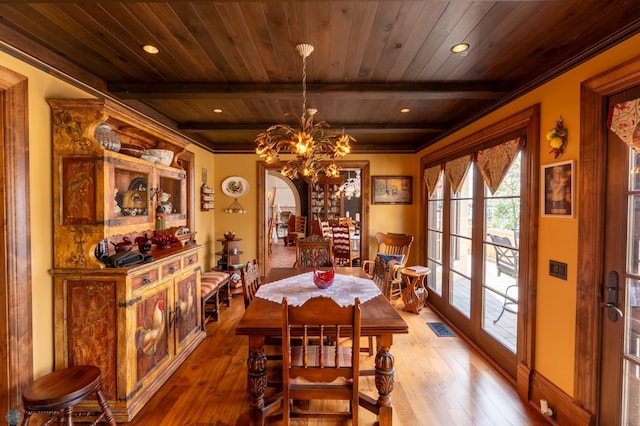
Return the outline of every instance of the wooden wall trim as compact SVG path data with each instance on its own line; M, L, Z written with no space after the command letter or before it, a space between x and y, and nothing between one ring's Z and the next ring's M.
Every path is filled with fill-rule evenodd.
M604 258L603 249L606 149L606 97L640 84L640 56L613 68L581 83L580 115L581 137L578 182L578 202L577 211L579 220L578 237L578 263L576 315L576 342L574 380L574 399L576 404L596 414L598 408L600 332L599 284L603 282L604 272L602 268Z
M550 408L554 411L553 422L556 424L578 426L588 426L595 425L595 417L593 413L581 407L568 395L539 373L534 372L531 377L531 397L530 402L537 410L541 409L539 403L540 399L547 399Z
M33 380L33 372L32 293L30 236L29 169L28 105L28 87L26 78L0 66L0 92L2 92L2 124L0 124L3 145L0 151L2 157L3 199L0 205L0 215L5 225L5 231L1 245L4 253L0 252L0 256L3 260L1 268L6 281L0 291L2 295L1 309L6 309L2 314L0 333L7 337L0 348L3 369L0 378L2 396L6 394L6 401L2 400L2 412L6 413L8 409L17 409L22 406L21 390Z

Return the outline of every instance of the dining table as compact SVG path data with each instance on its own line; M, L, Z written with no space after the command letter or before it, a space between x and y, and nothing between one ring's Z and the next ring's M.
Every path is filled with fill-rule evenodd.
M236 326L236 335L248 335L249 351L247 365L248 370L247 389L251 399L249 418L251 425L264 425L266 418L281 408L282 402L275 399L265 400L265 394L267 383L267 359L264 349L266 336L282 336L282 297L287 297L288 302L300 304L312 297L323 295L332 298L339 304L349 300L354 301L356 297L360 299L361 315L361 336L374 336L377 343L377 351L375 355L375 384L378 394L376 398L360 393L359 398L360 406L376 414L380 426L392 426L392 403L391 396L394 385L395 361L391 349L394 334L408 334L408 325L394 307L362 269L358 267L335 267L335 282L326 289L321 289L313 283L313 268L271 268L263 281L255 296Z

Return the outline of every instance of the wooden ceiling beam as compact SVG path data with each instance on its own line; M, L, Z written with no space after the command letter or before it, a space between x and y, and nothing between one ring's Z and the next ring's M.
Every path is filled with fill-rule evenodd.
M441 124L436 125L423 123L392 124L388 123L377 124L365 123L331 123L331 127L335 129L340 129L344 128L346 132L350 132L357 131L361 132L392 133L396 134L403 133L411 134L418 133L441 133L451 128L451 125ZM257 134L274 125L274 123L239 123L235 124L223 123L225 124L207 122L187 123L178 123L178 129L183 131L196 132L209 132L242 133L253 132Z
M376 98L382 95L410 99L423 99L430 100L458 98L463 99L498 99L507 94L510 89L509 84L486 82L430 82L426 83L307 83L307 90L310 95L355 96L361 99ZM283 97L292 96L299 97L301 92L301 83L235 84L193 83L184 84L180 83L152 84L136 83L109 84L109 92L123 99L137 99L141 100L164 99L199 99L254 98L259 95L278 96Z

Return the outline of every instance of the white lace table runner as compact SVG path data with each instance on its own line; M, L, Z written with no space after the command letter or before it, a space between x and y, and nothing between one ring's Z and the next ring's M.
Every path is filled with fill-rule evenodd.
M286 297L289 305L296 306L300 306L312 297L321 296L329 297L335 301L338 305L343 307L353 305L357 296L362 304L381 294L380 290L371 279L336 274L333 284L328 289L320 289L313 282L313 272L309 272L294 276L260 286L255 296L278 303L282 302L283 297Z

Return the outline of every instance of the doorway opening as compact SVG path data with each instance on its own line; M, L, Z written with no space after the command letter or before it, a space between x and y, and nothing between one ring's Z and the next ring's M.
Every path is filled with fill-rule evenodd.
M269 263L269 244L276 241L283 243L281 239L275 240L275 236L284 235L284 230L277 230L275 225L269 236L269 226L270 220L278 210L274 205L276 201L288 207L291 202L289 197L293 197L296 214L309 216L313 214L313 207L310 202L309 195L309 185L302 180L293 181L280 176L278 165L268 165L264 162L258 162L258 205L260 209L260 219L258 223L258 260L261 275L265 274L268 269L266 265ZM349 207L349 214L355 217L355 213L359 213L360 245L360 252L367 258L369 251L368 224L368 217L370 205L370 180L369 161L337 161L338 169L345 175L345 180L349 177L356 177L356 171L360 178L360 196L358 205ZM282 212L286 211L281 204L277 204L280 211L280 222L283 222ZM282 193L284 200L278 201L278 190ZM347 215L343 205L342 213ZM350 202L356 198L352 196ZM291 190L293 196L287 191ZM274 187L277 188L274 194ZM296 192L299 199L296 199Z

